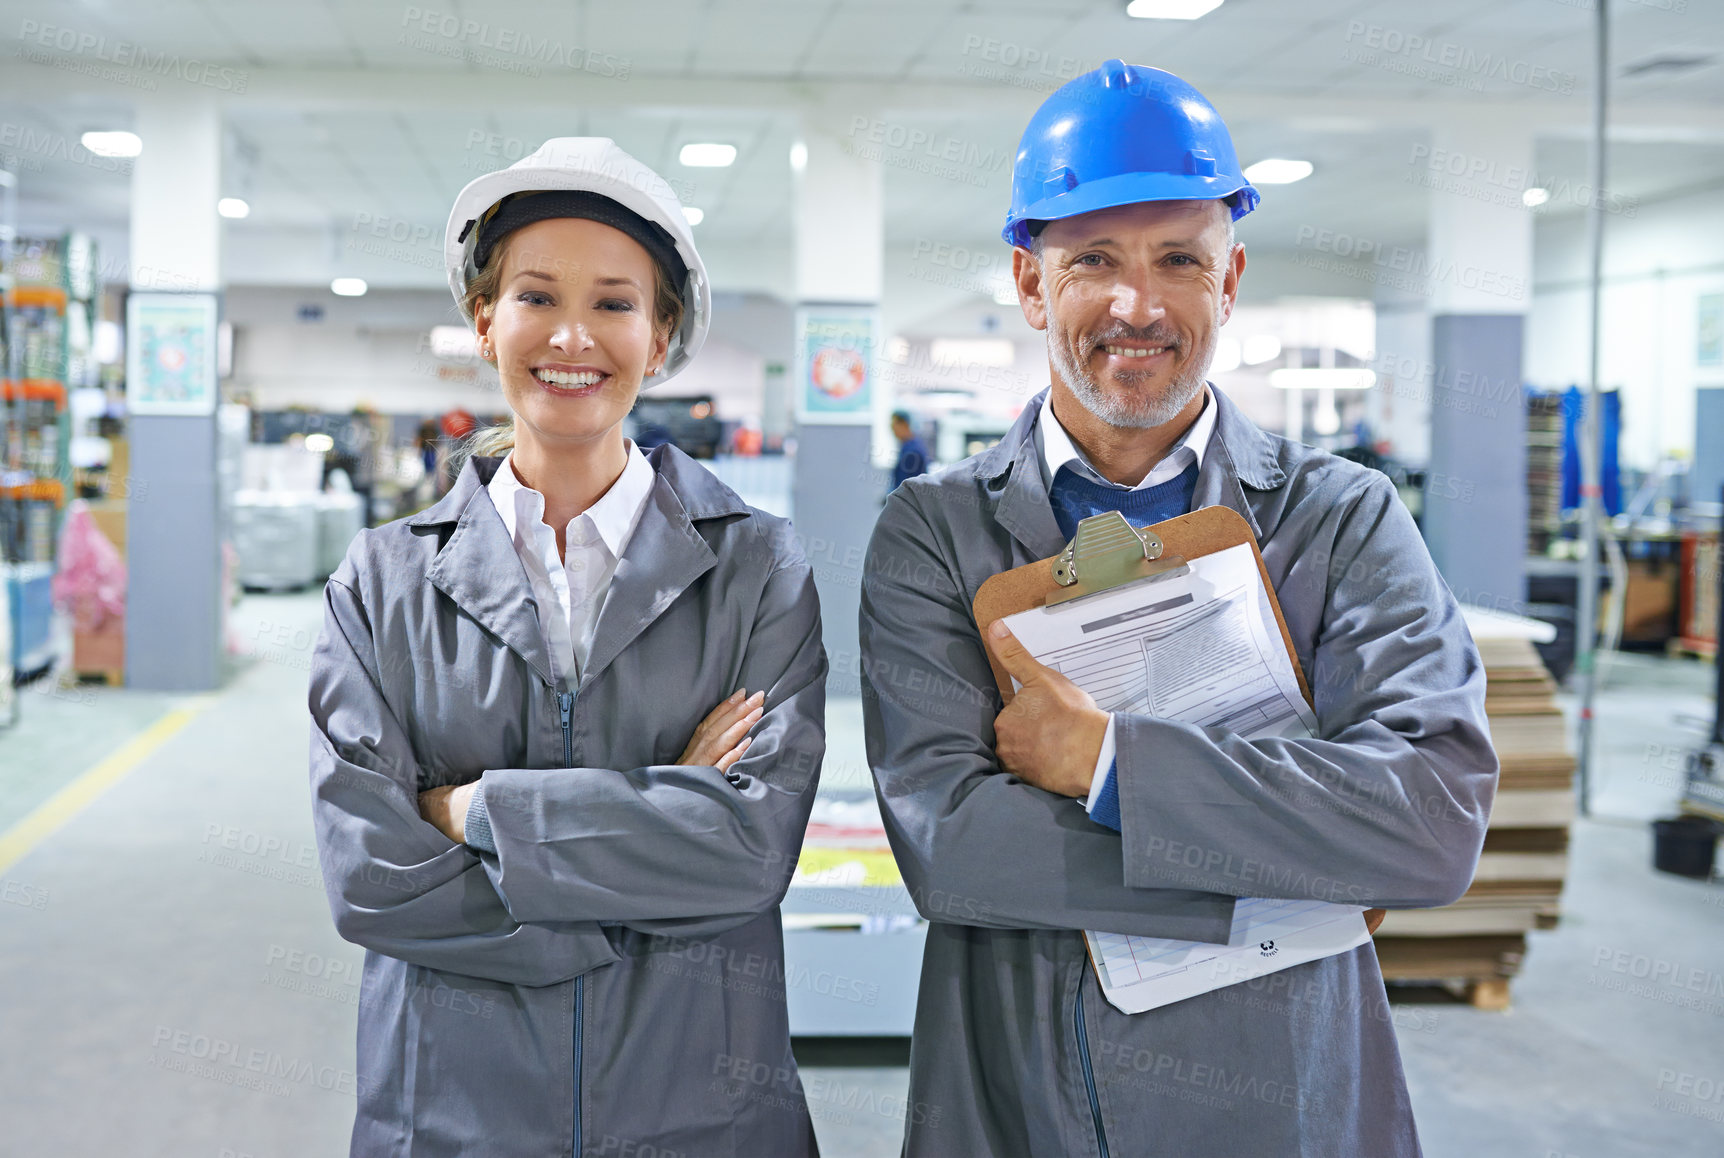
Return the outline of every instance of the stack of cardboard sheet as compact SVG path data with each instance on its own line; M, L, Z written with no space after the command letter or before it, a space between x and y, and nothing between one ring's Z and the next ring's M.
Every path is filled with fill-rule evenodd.
M1468 611L1467 618L1486 670L1486 710L1501 768L1498 792L1472 888L1455 904L1437 909L1391 911L1376 934L1384 974L1388 979L1462 981L1472 984L1475 1004L1498 1007L1507 1003L1507 979L1519 971L1527 931L1555 926L1566 869L1569 828L1575 805L1572 781L1575 765L1564 718L1555 701L1556 687L1533 646L1554 636L1554 628L1535 620Z

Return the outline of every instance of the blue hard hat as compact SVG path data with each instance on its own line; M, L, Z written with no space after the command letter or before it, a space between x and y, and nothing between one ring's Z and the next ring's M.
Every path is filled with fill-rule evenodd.
M1061 219L1105 208L1150 201L1197 199L1226 199L1236 221L1258 205L1259 193L1242 174L1228 130L1211 103L1189 83L1166 71L1113 59L1061 86L1037 109L1023 135L1014 164L1011 205L1001 237L1010 245L1030 245L1029 222Z

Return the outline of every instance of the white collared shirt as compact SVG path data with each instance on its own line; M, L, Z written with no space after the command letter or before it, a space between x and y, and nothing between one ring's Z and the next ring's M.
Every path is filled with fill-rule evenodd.
M1041 452L1046 484L1050 487L1060 468L1069 465L1082 476L1100 484L1122 490L1139 490L1169 482L1194 464L1201 470L1203 457L1215 427L1217 407L1206 383L1204 390L1204 403L1200 414L1177 444L1133 487L1126 487L1107 479L1098 472L1072 441L1053 411L1051 394L1036 417L1035 434ZM1084 804L1086 811L1092 808L1101 791L1116 755L1116 729L1111 713L1091 781L1091 790Z
M1107 479L1098 472L1073 442L1053 411L1051 394L1040 410L1035 429L1047 483L1050 487L1060 468L1069 464L1082 476L1106 486L1129 490L1139 490L1159 485L1179 476L1194 462L1201 470L1202 461L1215 426L1217 409L1209 388L1205 384L1203 409L1180 440L1135 486L1126 487Z
M656 483L656 471L632 440L625 440L626 467L609 489L585 511L570 521L565 530L566 555L559 560L554 530L544 522L545 501L542 493L524 485L514 472L511 451L500 464L486 489L510 536L531 584L547 642L553 678L577 684L591 650L598 614L615 571Z

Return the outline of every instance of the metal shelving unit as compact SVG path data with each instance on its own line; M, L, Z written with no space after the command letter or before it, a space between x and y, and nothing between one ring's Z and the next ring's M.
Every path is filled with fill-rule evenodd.
M48 674L56 661L52 589L58 533L71 490L69 390L92 375L90 344L98 291L94 246L85 234L67 233L55 238L26 239L16 229L16 181L5 182L4 275L0 282L0 312L4 313L5 375L0 384L0 402L6 418L0 459L0 585L5 591L8 633L7 660L14 686Z
M17 233L17 177L11 171L0 169L0 372L8 382L15 377L21 352L13 335L11 303L12 292L11 277L12 255ZM10 726L17 722L19 707L16 691L16 674L13 663L11 583L0 580L0 726ZM0 463L4 462L14 441L12 405L0 402ZM0 518L13 517L7 499L0 498ZM0 566L4 566L4 553L0 551Z

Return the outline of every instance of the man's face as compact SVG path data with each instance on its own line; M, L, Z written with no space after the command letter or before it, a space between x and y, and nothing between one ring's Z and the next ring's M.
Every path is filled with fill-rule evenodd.
M1041 234L1041 259L1022 247L1014 251L1014 273L1026 321L1047 333L1051 373L1090 412L1109 425L1142 428L1162 425L1180 414L1202 391L1220 326L1230 317L1245 262L1243 246L1229 243L1229 208L1219 200L1143 202L1049 222Z

